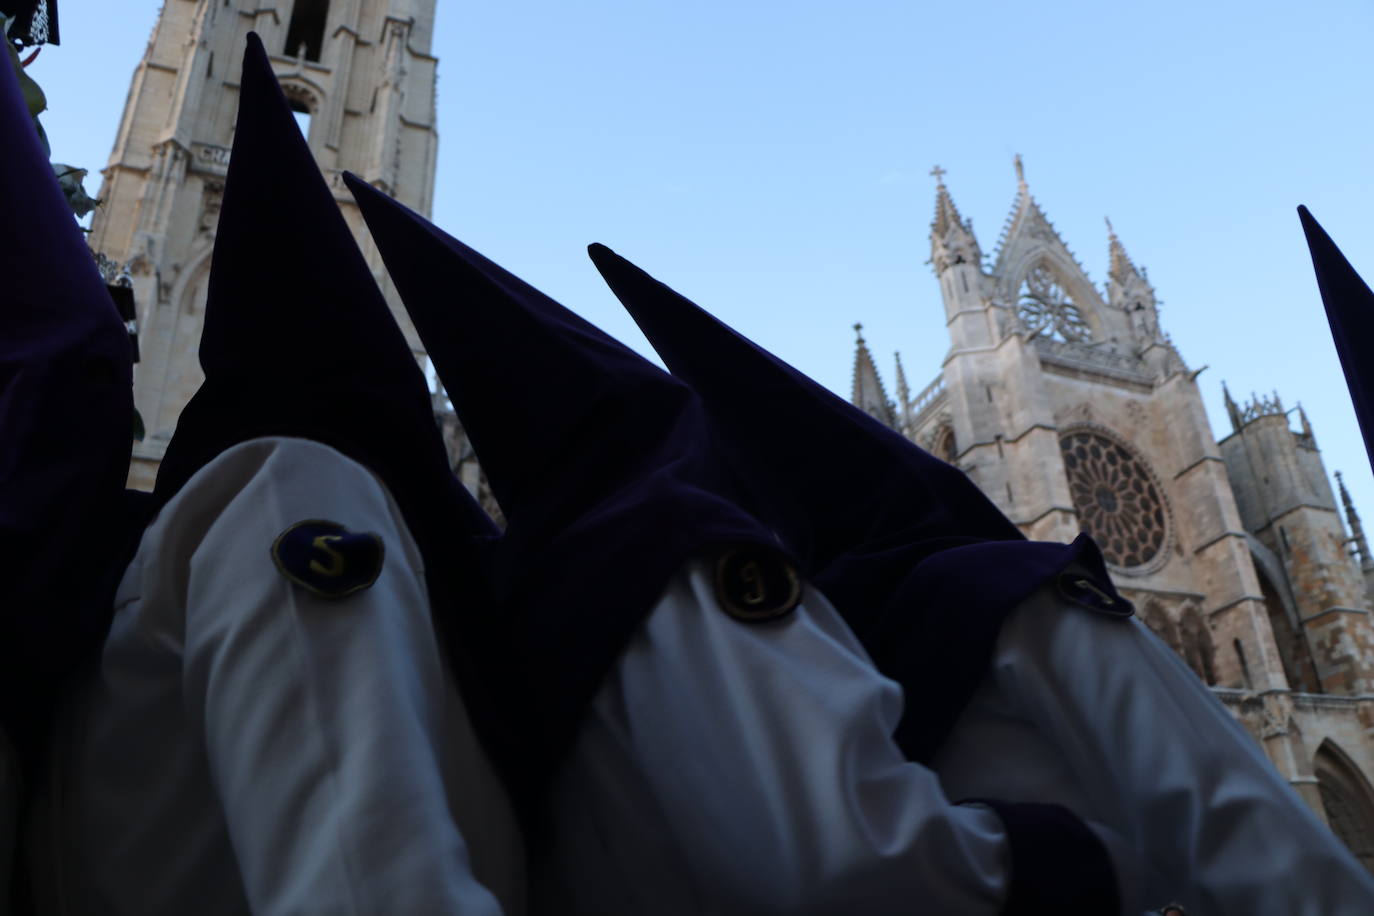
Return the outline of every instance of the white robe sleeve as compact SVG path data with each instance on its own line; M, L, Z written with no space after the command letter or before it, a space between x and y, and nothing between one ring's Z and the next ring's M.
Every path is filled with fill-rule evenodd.
M952 805L932 771L905 760L891 737L901 712L901 690L878 672L829 602L812 589L789 618L753 626L730 618L717 604L709 571L699 560L677 576L602 685L553 793L554 850L540 881L544 911L565 913L746 914L996 914L1002 912L1011 883L1008 836L1002 820L986 807Z
M1190 916L1363 916L1374 912L1374 879L1314 815L1271 765L1256 742L1175 654L1137 621L1100 616L1063 599L1052 583L1032 596L1003 625L988 678L961 717L933 765L952 792L967 796L996 790L1005 797L1055 802L1110 828L1142 854L1145 903L1155 908L1174 901L1184 904Z
M125 597L85 706L83 736L75 743L77 799L68 821L82 854L67 871L85 884L102 912L197 912L273 914L453 913L500 916L495 890L514 912L523 907L523 856L509 806L475 738L437 648L419 551L387 491L369 470L324 445L297 439L258 439L229 449L197 474L151 525L121 591ZM381 536L386 555L375 584L346 597L328 600L290 582L273 562L272 543L289 525L318 518ZM232 883L236 869L243 903L233 904Z

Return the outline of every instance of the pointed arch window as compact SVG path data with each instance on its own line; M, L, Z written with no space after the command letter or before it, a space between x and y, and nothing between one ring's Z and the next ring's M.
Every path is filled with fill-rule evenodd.
M1185 609L1180 618L1179 630L1183 646L1183 659L1208 686L1215 686L1217 682L1214 667L1215 649L1210 630L1196 607L1191 605Z
M1374 794L1368 782L1346 755L1329 740L1323 743L1314 760L1314 769L1323 806L1331 829L1368 870L1374 871Z
M933 443L932 451L935 456L948 463L952 464L956 462L958 451L954 431L951 425L942 425L937 433Z
M1068 293L1059 277L1047 262L1041 261L1032 267L1023 281L1018 299L1017 312L1023 326L1032 337L1039 336L1066 342L1086 342L1093 336L1091 327Z
M1311 656L1305 633L1300 629L1293 626L1280 595L1263 567L1257 562L1255 565L1261 592L1287 681L1293 690L1308 693L1320 693L1324 692Z
M1137 611L1138 618L1157 636L1178 654L1182 655L1182 645L1178 630L1173 621L1160 603L1153 599L1149 599Z
M320 60L329 5L328 0L295 0L288 28L284 52L288 56L297 57L316 62Z

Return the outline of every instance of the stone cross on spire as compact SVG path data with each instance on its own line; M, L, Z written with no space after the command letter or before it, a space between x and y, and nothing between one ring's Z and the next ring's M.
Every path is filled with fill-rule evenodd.
M943 186L943 176L948 172L937 164L937 165L933 167L929 174L937 178L937 185Z
M864 340L862 334L862 330L863 326L861 322L857 322L852 326L856 333L857 343L863 344Z

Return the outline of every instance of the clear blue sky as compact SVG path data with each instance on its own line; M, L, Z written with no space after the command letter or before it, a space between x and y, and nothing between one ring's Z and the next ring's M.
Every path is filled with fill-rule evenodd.
M435 52L440 59L440 152L436 222L637 348L648 349L584 256L590 240L611 245L831 388L848 394L854 322L859 320L892 388L891 351L901 350L913 389L934 378L947 345L938 288L926 262L935 163L989 252L1015 195L1012 154L1023 153L1031 190L1096 283L1106 279L1105 214L1157 288L1163 325L1199 376L1217 436L1230 432L1219 390L1224 378L1236 395L1277 389L1287 405L1305 405L1330 470L1342 469L1358 504L1374 524L1374 482L1322 313L1294 207L1305 202L1367 278L1374 279L1374 139L1372 124L1374 7L1368 0L1113 4L1078 2L942 4L893 0L759 2L600 0L487 3L439 0ZM31 72L50 94L45 120L56 158L97 170L105 164L132 73L157 15L156 0L61 0L63 46L45 50Z

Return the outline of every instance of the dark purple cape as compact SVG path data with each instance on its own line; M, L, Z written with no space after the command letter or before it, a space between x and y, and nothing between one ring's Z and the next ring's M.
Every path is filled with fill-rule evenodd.
M129 550L124 493L133 433L132 368L130 341L43 151L10 65L0 63L0 254L4 267L0 290L0 583L0 718L27 755L30 734L43 727L57 681L92 655L106 632L112 593Z

